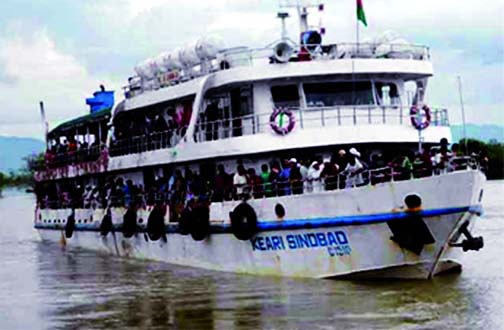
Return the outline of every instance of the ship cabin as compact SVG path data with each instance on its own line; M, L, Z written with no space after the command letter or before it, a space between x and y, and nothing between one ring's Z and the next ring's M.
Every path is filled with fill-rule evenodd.
M95 92L93 97L85 100L90 108L88 114L79 117L63 123L59 125L47 133L46 140L47 148L45 153L44 162L42 169L36 173L35 178L38 181L49 180L68 177L75 177L84 174L94 173L100 170L106 171L106 164L103 163L104 154L107 150L106 146L109 128L108 124L111 118L114 101L113 91L105 91L103 86L102 90Z
M347 44L323 46L309 58L300 59L301 53L293 50L287 61L277 60L274 52L278 45L269 53L264 50L232 49L209 64L205 74L191 67L174 73L156 75L156 82L140 77L131 78L126 90L126 99L114 110L112 139L110 145L110 170L114 170L173 163L182 163L226 157L235 158L294 150L298 153L304 149L334 146L346 147L372 143L408 145L417 150L419 139L425 144L438 144L441 138L450 138L447 110L428 107L425 100L428 79L433 73L428 47L409 45L396 45L392 44L376 46ZM169 83L170 77L178 77ZM420 130L414 126L418 122Z
M232 199L265 198L293 193L340 189L395 180L404 180L433 174L433 167L424 163L429 158L429 147L439 145L440 139L451 139L447 110L427 106L425 99L428 79L434 74L428 47L390 44L378 45L337 45L321 46L307 56L302 47L292 47L281 44L268 49L254 50L246 48L226 50L204 65L159 73L149 79L145 76L133 76L125 88L125 98L114 109L109 122L108 111L96 118L92 115L55 129L50 135L50 140L78 141L101 148L108 131L107 160L90 172L76 169L56 176L67 178L56 187L44 187L57 192L80 187L76 194L80 208L92 205L82 200L86 196L96 196L94 207L165 204L173 206L170 210L170 220L177 221L186 203L196 200L214 202ZM286 182L262 182L268 172L280 173L289 167L305 169L300 177ZM234 172L249 179L239 187L233 184ZM357 180L349 170L356 160L363 165L358 171ZM66 161L82 164L77 154ZM419 153L419 144L423 145L428 157ZM100 148L88 160L99 159ZM416 163L417 172L408 164ZM84 187L94 193L85 194ZM310 171L316 176L306 178ZM289 54L279 54L279 49Z

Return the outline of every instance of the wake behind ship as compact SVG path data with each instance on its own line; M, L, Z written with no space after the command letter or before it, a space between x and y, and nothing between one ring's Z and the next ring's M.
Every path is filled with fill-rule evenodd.
M140 63L125 88L125 99L114 106L114 93L103 88L87 101L91 113L62 124L48 133L45 163L35 176L37 201L34 223L43 240L100 251L123 257L134 257L222 271L267 275L324 278L368 277L429 278L442 272L461 269L456 257L460 251L480 250L484 240L470 233L475 218L483 212L481 203L485 178L477 159L462 155L451 139L447 110L430 108L425 99L428 81L434 75L429 48L411 44L390 33L369 42L350 44L323 44L321 30L308 26L308 14L312 6L297 6L301 29L299 43L288 39L285 29L286 12L278 13L283 25L282 38L263 48L227 47L219 37L204 37L191 44Z

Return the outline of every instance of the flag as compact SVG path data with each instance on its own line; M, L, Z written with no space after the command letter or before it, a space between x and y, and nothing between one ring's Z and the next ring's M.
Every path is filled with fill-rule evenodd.
M357 18L358 22L360 20L367 28L367 23L363 6L362 0L356 0L357 2Z

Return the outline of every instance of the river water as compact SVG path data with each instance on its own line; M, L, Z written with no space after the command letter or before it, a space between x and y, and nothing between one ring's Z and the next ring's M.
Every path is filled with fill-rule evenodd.
M504 329L504 202L504 181L487 183L484 197L485 215L476 225L474 234L484 236L485 246L482 251L465 253L461 260L465 266L462 273L438 277L431 281L367 281L361 282L280 278L246 276L184 268L161 263L116 258L82 250L65 250L55 244L41 243L32 227L34 197L17 191L6 191L0 202L0 329L180 329Z

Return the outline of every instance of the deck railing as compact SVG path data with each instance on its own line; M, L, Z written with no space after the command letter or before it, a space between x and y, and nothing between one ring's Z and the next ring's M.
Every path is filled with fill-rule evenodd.
M210 61L204 65L200 64L165 73L158 73L152 80L146 80L137 76L131 77L129 85L123 87L126 98L131 98L148 91L172 86L214 72L236 67L253 66L260 63L273 65L277 63L274 56L274 48L276 44L272 44L266 47L259 48L238 47L222 50L216 59ZM318 61L342 59L406 59L422 61L427 61L431 58L429 46L398 43L345 43L322 45L309 45L305 47L291 42L292 51L291 62L305 61ZM310 52L305 52L308 47Z
M382 125L411 125L409 108L401 106L380 106L370 105L368 106L344 106L297 108L288 108L294 115L296 129L318 128L336 126ZM270 112L265 114L247 115L239 117L222 119L214 121L205 121L202 116L196 125L193 138L195 142L213 141L217 140L249 135L254 135L271 131ZM109 150L112 157L138 153L174 147L184 137L187 127L152 133L140 136L132 136L120 139L112 140ZM431 126L449 126L447 109L432 109L431 114Z
M191 199L201 203L270 198L293 195L311 194L326 191L340 190L379 184L389 182L413 180L438 175L444 175L451 172L479 169L478 161L471 157L454 157L444 166L430 167L423 163L414 163L413 169L407 169L400 166L388 166L380 168L363 170L352 173L343 171L335 175L330 175L316 179L294 180L285 180L279 179L269 182L258 184L248 184L238 187L229 187L223 190L207 188L197 193L193 192L189 194L185 191L153 191L149 193L142 192L134 194L121 194L106 196L102 188L99 198L77 198L72 200L69 194L63 194L68 198L61 200L41 199L37 205L42 209L88 208L127 207L133 206L139 208L161 204L167 204L181 209Z
M379 106L372 105L368 106L340 106L326 107L290 108L295 120L295 127L302 129L311 128L318 128L334 126L385 125L411 125L411 116L408 108L401 106ZM223 139L245 135L252 135L267 132L271 130L270 114L265 114L249 115L231 119L223 119L215 121L199 121L195 129L195 141L200 142ZM448 113L447 109L431 109L431 126L449 126Z
M59 152L55 153L49 152L46 153L45 166L52 169L74 164L96 161L102 153L102 151L107 148L103 145L98 145L71 151Z

